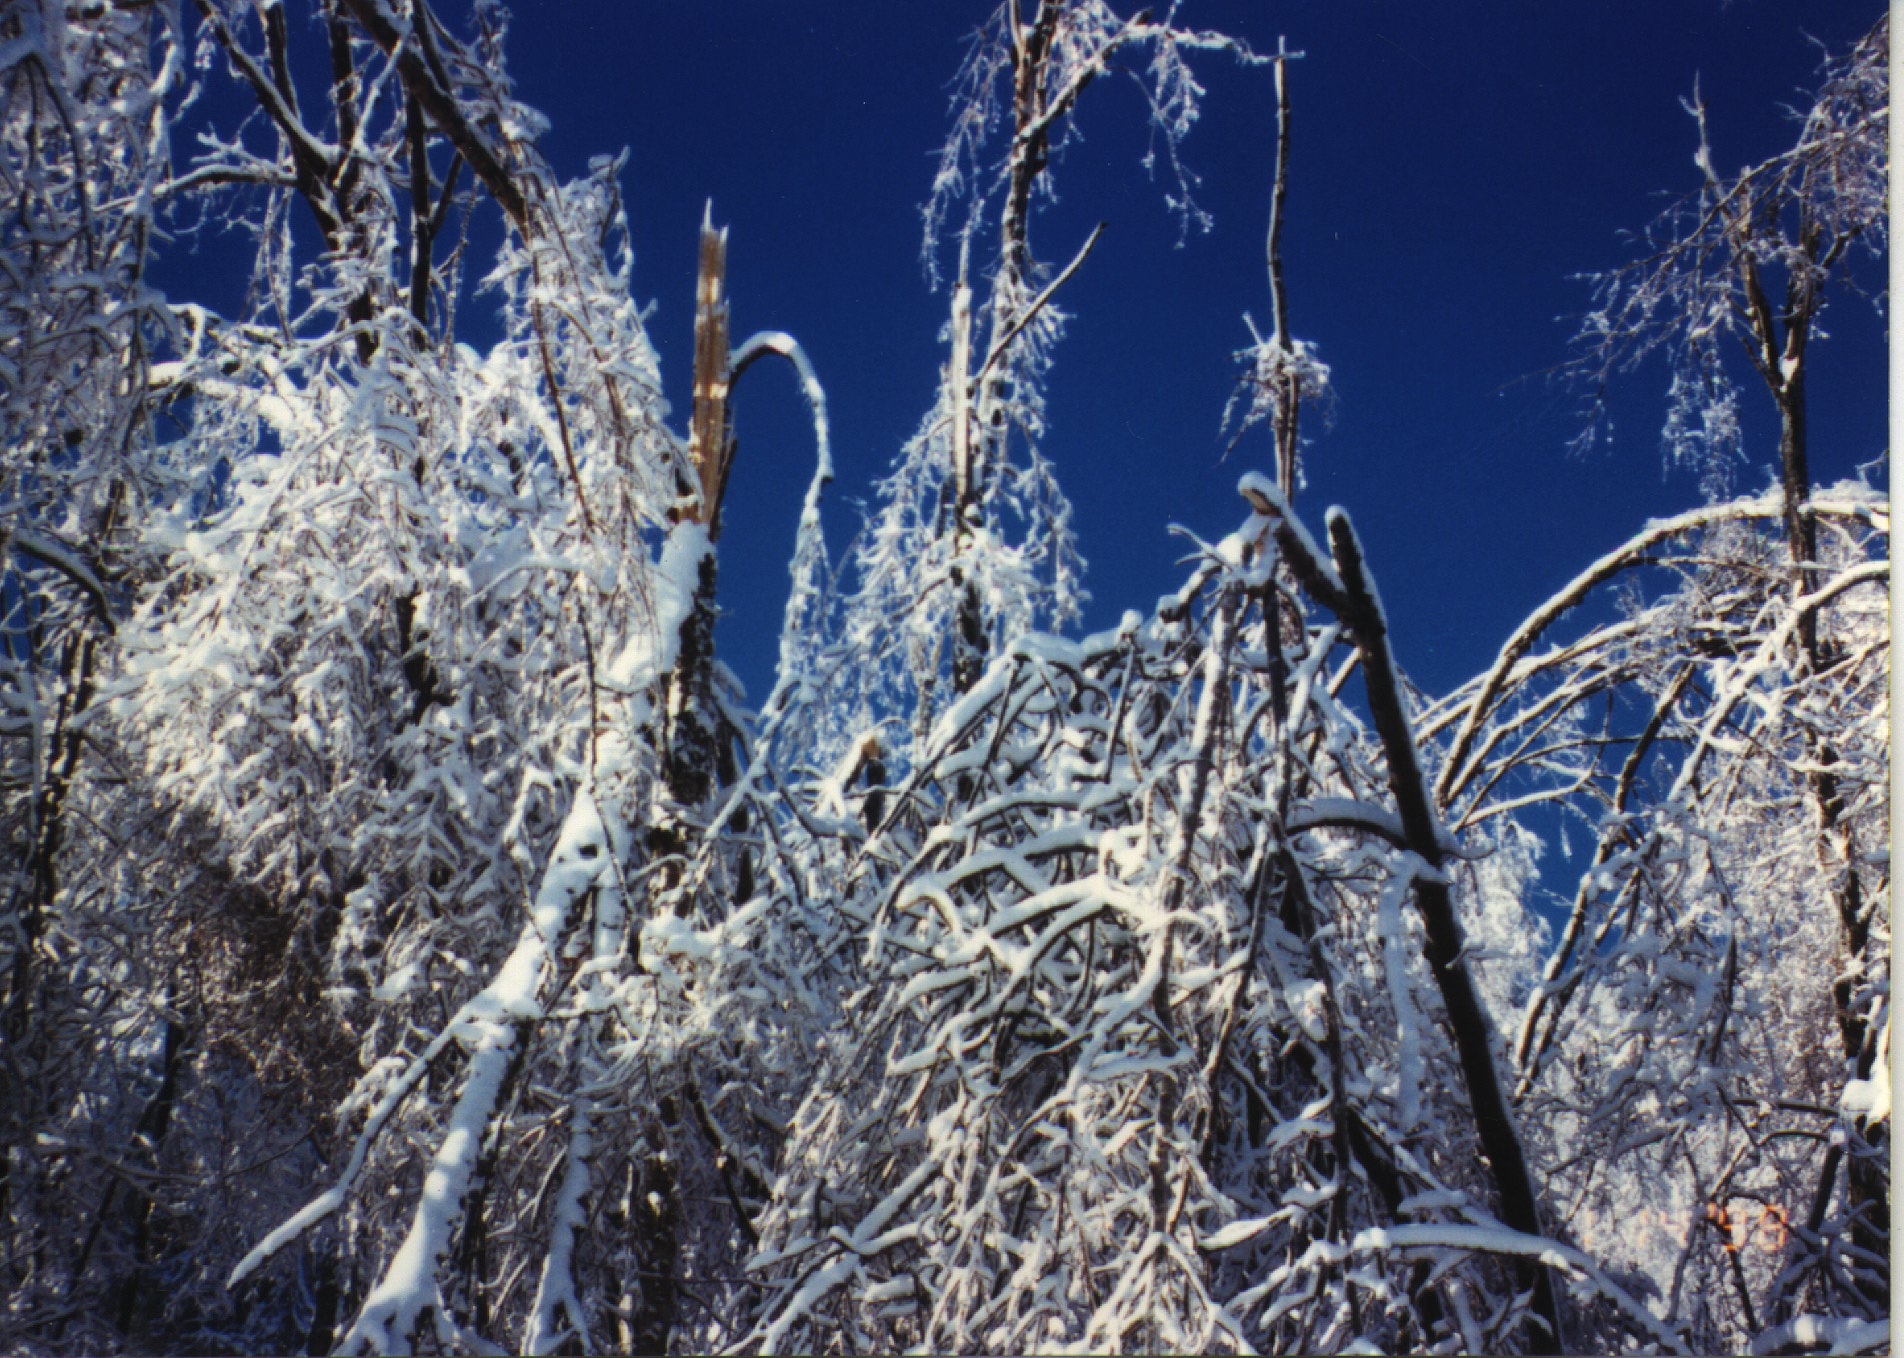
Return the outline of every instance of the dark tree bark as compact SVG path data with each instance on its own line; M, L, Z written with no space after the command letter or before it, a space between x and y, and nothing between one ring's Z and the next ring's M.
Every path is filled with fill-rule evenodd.
M1408 848L1427 869L1414 879L1414 899L1427 936L1426 956L1446 1011L1466 1087L1476 1135L1499 1200L1503 1223L1525 1235L1542 1236L1537 1193L1493 1056L1493 1028L1463 957L1464 936L1442 868L1446 855L1396 677L1385 617L1368 578L1360 545L1345 513L1332 511L1328 523L1336 579L1314 558L1280 507L1254 496L1251 503L1268 515L1284 559L1308 592L1343 621L1360 651L1371 716L1388 764L1390 785ZM1560 1352L1564 1344L1559 1295L1548 1268L1530 1261L1517 1261L1515 1268L1534 1295L1534 1314L1544 1334L1529 1334L1531 1352Z

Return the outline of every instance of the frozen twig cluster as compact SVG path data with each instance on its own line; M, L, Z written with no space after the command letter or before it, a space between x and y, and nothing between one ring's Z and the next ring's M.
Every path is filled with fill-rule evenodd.
M1196 53L1255 59L1241 42L1085 0L1002 5L972 41L927 212L929 258L949 267L949 353L929 418L898 458L842 577L827 562L821 497L832 476L826 394L798 341L777 331L731 342L725 233L704 222L687 432L673 425L639 305L613 158L560 180L505 74L506 15L480 0L457 31L419 0L19 2L0 7L0 959L0 1345L26 1352L1758 1352L1874 1349L1889 1317L1888 507L1865 486L1811 484L1802 382L1825 284L1880 238L1884 29L1831 68L1794 151L1706 189L1660 225L1659 253L1604 280L1582 370L1595 381L1660 346L1676 359L1668 442L1720 454L1739 428L1715 337L1738 335L1780 414L1778 483L1645 526L1528 615L1483 674L1440 697L1414 690L1349 515L1297 512L1299 411L1327 395L1328 369L1290 330L1277 242L1290 146L1284 46L1269 260L1274 327L1245 352L1245 411L1275 437L1275 473L1241 478L1247 517L1196 553L1179 591L1098 636L1060 636L1084 598L1068 509L1042 445L1060 290L1088 263L1095 232L1056 270L1037 262L1028 229L1087 87L1127 66L1193 222L1178 144L1197 116ZM734 476L737 384L763 358L787 359L813 414L815 473L801 510L779 674L756 712L714 654L723 493ZM143 280L164 230L248 230L252 292L238 316L160 298ZM1540 860L1555 821L1592 847L1568 867ZM1569 900L1552 936L1534 902L1566 872ZM473 257L472 216L503 221L494 259Z

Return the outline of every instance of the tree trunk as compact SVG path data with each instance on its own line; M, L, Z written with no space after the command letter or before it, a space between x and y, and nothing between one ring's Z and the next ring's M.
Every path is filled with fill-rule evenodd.
M1426 956L1444 1004L1463 1075L1478 1143L1496 1190L1504 1223L1524 1235L1543 1236L1536 1191L1494 1060L1493 1029L1463 958L1464 936L1447 883L1440 871L1444 858L1439 831L1395 673L1385 617L1366 572L1362 551L1346 515L1332 511L1327 524L1340 587L1330 578L1286 516L1286 509L1252 497L1252 503L1268 514L1283 557L1309 593L1339 616L1360 649L1370 712L1388 764L1390 785L1407 847L1426 867L1414 881L1414 897L1427 937ZM1534 1315L1545 1334L1529 1334L1530 1351L1545 1354L1563 1350L1560 1299L1549 1269L1529 1259L1514 1264L1523 1286L1532 1291Z

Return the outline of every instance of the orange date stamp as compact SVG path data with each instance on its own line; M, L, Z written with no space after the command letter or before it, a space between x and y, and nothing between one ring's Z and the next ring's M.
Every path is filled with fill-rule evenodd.
M1704 1211L1704 1221L1723 1237L1723 1249L1728 1253L1737 1253L1744 1243L1755 1243L1764 1253L1778 1253L1784 1249L1790 1237L1789 1217L1783 1208L1775 1204L1765 1204L1755 1219L1730 1214L1722 1204L1707 1202Z

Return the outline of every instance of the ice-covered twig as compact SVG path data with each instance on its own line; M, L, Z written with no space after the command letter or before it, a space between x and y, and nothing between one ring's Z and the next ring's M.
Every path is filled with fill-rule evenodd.
M474 1006L470 1022L478 1038L448 1128L436 1150L410 1230L343 1339L341 1351L402 1352L421 1314L440 1304L437 1271L459 1223L484 1140L524 1033L520 1026L540 1016L542 987L579 901L596 885L612 860L607 832L591 794L583 789L576 794L552 853L528 921L515 949Z
M1783 509L1774 496L1763 496L1702 508L1649 524L1641 533L1599 559L1533 611L1504 644L1492 667L1477 683L1473 697L1461 705L1462 721L1436 783L1435 799L1438 806L1448 807L1473 776L1472 749L1481 729L1497 707L1497 701L1524 656L1549 629L1601 585L1623 573L1647 564L1652 551L1666 542L1723 523L1780 518ZM1807 511L1818 515L1866 520L1870 510L1859 501L1819 495L1807 503ZM1456 709L1446 709L1433 726L1435 730L1451 722Z
M1014 320L1006 332L994 341L985 359L971 379L973 385L979 385L1008 351L1013 341L1041 312L1060 288L1075 274L1089 256L1108 223L1100 222L1094 228L1071 261L1024 309Z
M437 1302L437 1268L459 1221L484 1137L520 1039L518 1026L537 1017L548 965L571 921L574 906L596 883L611 860L607 834L592 796L584 789L576 795L551 856L531 912L512 952L483 991L468 1001L380 1101L337 1184L262 1241L234 1270L229 1285L235 1286L312 1225L340 1207L392 1112L452 1040L475 1040L463 1087L435 1155L408 1235L341 1343L345 1352L404 1348L419 1317Z
M775 689L763 708L769 713L777 712L789 685L800 676L804 660L800 647L824 624L824 594L827 584L827 555L821 515L822 498L835 473L830 448L830 427L824 390L803 347L789 333L761 331L744 342L731 356L730 390L760 357L773 353L793 364L812 416L816 445L815 469L802 503L793 558L789 566L791 584L785 612Z
M116 630L116 620L109 595L91 564L78 552L53 538L22 526L14 529L11 536L14 548L59 571L81 589L100 626L109 634Z
M816 470L804 503L805 511L817 513L819 492L833 479L834 471L830 450L830 429L825 392L805 351L794 337L784 332L770 331L754 334L733 352L730 362L729 390L736 385L743 374L760 358L771 353L786 359L795 369L812 415L816 441Z
M1891 1326L1888 1320L1865 1320L1847 1317L1805 1314L1794 1318L1754 1336L1751 1343L1751 1353L1755 1355L1824 1351L1833 1354L1862 1354L1883 1352L1888 1348L1891 1338Z
M1674 711L1694 674L1693 667L1683 665L1656 703L1652 717L1629 753L1617 782L1611 816L1600 836L1591 868L1582 877L1561 939L1544 966L1541 984L1535 987L1526 1004L1515 1048L1516 1081L1515 1102L1521 1101L1538 1071L1539 1052L1535 1047L1535 1035L1550 1004L1564 1008L1568 992L1561 989L1561 979L1571 962L1587 922L1588 910L1601 869L1614 857L1621 842L1631 837L1626 811L1638 776L1669 715ZM1557 1013L1549 1018L1547 1030L1550 1040L1559 1017Z
M1283 559L1289 566L1299 585L1337 616L1343 617L1349 605L1343 582L1330 562L1290 507L1286 497L1271 479L1252 471L1241 478L1237 489L1274 536Z
M583 1199L589 1187L590 1159L593 1149L592 1102L583 1091L571 1103L571 1124L563 1180L553 1209L550 1237L537 1285L524 1352L537 1355L550 1354L570 1335L577 1337L584 1352L591 1349L586 1312L579 1299L573 1273L573 1257L577 1233L587 1222Z

